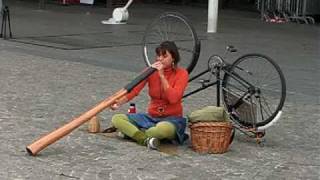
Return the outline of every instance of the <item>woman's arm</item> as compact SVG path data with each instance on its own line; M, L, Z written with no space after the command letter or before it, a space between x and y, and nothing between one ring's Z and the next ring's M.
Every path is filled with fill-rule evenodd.
M189 79L188 72L185 70L179 70L176 75L175 84L173 88L169 83L164 76L164 81L160 80L163 82L163 89L164 88L165 95L170 104L178 103L182 98L185 90L188 84L188 77Z
M144 80L137 85L137 86L132 89L130 93L128 93L125 97L127 98L127 102L131 100L141 92L141 91L144 87L147 82L147 80Z
M117 109L122 105L128 102L133 99L133 98L139 94L144 87L147 82L147 79L141 82L128 93L126 95L121 98L116 100L114 104L109 107L113 110L116 110Z

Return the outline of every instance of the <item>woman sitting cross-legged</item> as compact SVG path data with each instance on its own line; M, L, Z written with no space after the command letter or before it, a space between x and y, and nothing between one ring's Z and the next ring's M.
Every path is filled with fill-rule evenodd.
M160 140L164 139L175 140L179 143L182 144L186 137L185 131L186 125L186 120L183 116L182 97L187 86L188 82L188 72L184 69L178 66L178 62L180 61L180 56L176 44L171 41L165 41L159 45L155 50L157 55L156 58L156 62L151 66L158 70L152 74L146 79L136 86L132 91L122 98L116 101L116 103L111 106L111 109L115 110L119 108L119 106L131 100L138 95L145 85L148 84L148 91L150 98L150 100L147 113L125 114L115 114L112 118L112 123L114 127L118 129L118 131L131 138L141 145L145 145L151 149L157 149L159 145Z

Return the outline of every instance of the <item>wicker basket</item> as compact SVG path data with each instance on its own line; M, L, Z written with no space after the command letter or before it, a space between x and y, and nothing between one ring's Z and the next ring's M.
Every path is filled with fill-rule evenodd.
M232 126L230 122L196 122L198 123L193 123L189 125L191 132L191 139L192 149L197 152L202 153L213 153L218 154L225 153L228 149L230 142Z

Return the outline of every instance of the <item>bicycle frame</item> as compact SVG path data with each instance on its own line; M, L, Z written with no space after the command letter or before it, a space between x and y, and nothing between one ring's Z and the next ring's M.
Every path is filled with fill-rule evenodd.
M230 71L231 65L224 61L223 58L217 55L214 55L209 58L209 62L212 57L216 58L221 62L215 62L210 67L210 62L208 69L201 72L189 79L189 83L190 82L208 73L215 74L216 80L212 82L211 78L206 80L201 80L201 87L194 90L184 95L183 98L185 98L210 87L216 85L216 90L217 106L220 106L221 90L222 85L221 72L223 72L233 78L249 90L243 94L234 104L233 107L236 108L240 106L240 105L244 103L244 98L249 94L253 95L257 91L253 85L241 77L241 76L234 72ZM257 143L261 143L262 138L265 134L265 130L258 130L256 126L256 119L252 123L252 127L247 127L241 124L235 120L233 115L230 115L230 120L232 121L233 127L239 130L246 135L252 138L256 138ZM251 108L250 112L253 112L252 106ZM230 114L229 109L228 112Z

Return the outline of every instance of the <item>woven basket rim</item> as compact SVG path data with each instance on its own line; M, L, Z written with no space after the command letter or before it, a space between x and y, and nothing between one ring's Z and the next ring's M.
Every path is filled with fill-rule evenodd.
M231 129L232 125L231 122L197 122L195 123L190 123L190 128L194 128L199 127L207 126L218 127L216 126L223 127L230 127Z

